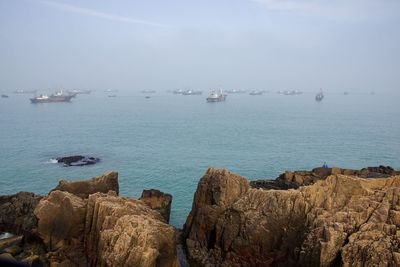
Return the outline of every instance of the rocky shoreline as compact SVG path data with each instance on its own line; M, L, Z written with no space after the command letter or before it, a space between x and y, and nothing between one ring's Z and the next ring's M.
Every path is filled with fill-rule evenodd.
M354 170L335 168L316 168L311 171L285 172L276 179L251 181L227 170L210 168L200 180L193 201L193 205L182 231L168 224L172 200L172 196L154 189L144 190L140 199L119 196L118 173L112 171L85 181L61 181L46 197L27 192L22 192L9 196L0 196L0 233L8 232L14 235L0 240L0 260L23 263L28 266L188 266L183 253L184 248L192 266L400 266L400 173L389 167L381 166Z

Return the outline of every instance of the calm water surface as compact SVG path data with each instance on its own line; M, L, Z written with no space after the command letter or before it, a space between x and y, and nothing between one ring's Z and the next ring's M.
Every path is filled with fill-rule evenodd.
M20 191L32 191L43 195L56 186L61 178L73 180L97 176L108 170L117 170L119 174L121 195L139 197L143 189L156 188L174 195L171 224L181 227L191 207L193 196L199 179L210 166L227 168L251 179L264 178L274 178L285 170L309 169L321 165L325 161L330 165L353 168L383 164L400 168L400 111L397 98L389 94L327 94L321 103L314 101L314 94L305 94L297 96L287 96L270 93L261 96L229 95L225 103L206 103L205 96L187 96L158 93L145 100L142 93L118 92L116 98L108 98L107 93L95 92L89 95L80 95L70 103L29 104L29 95L10 94L10 99L0 99L0 194L11 194ZM66 168L49 162L51 158L72 154L88 154L101 157L102 163L91 166Z

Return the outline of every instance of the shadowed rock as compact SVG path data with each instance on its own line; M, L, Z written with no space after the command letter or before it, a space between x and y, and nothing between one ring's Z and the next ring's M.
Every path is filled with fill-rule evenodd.
M36 216L35 218L34 214L34 210L42 197L28 192L20 192L14 195L4 196L0 196L0 232L11 232L15 234L21 234L30 235L37 224Z
M51 191L59 190L68 192L83 198L87 198L91 194L99 192L106 193L109 191L113 191L119 194L118 173L113 171L105 173L101 176L92 178L88 180L75 181L71 181L61 180L56 188Z
M158 190L154 189L149 189L151 190L143 190L142 194L139 200L143 201L145 203L151 208L159 212L167 222L169 222L170 216L172 199L172 195L164 193Z

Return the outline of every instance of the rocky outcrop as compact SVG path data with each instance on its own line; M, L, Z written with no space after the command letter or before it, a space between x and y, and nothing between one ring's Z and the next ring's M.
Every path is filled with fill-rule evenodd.
M250 183L252 187L256 188L271 189L289 189L293 188L295 189L301 186L305 186L313 184L317 181L326 179L328 176L340 174L354 176L364 178L385 178L396 175L400 175L400 172L395 170L389 166L382 166L377 167L369 167L361 169L362 170L345 169L335 167L331 168L322 168L324 167L315 168L310 171L287 171L274 180L270 180L268 179L251 181Z
M85 223L86 213L86 205L87 201L70 193L56 190L50 193L48 197L43 198L38 205L34 213L38 220L38 224L37 233L45 245L49 253L49 259L51 263L62 263L74 266L86 266L86 257L83 248L83 243Z
M37 224L36 216L35 218L34 214L34 210L42 197L28 192L20 192L14 195L4 196L0 196L0 232L11 232L15 234L21 234L30 235Z
M139 200L140 200L145 203L151 208L159 212L167 222L169 222L170 216L172 199L172 195L164 193L158 190L154 189L149 189L151 190L143 190L142 194Z
M2 197L0 203L6 213L0 215L5 232L13 232L13 228L25 234L21 236L12 236L0 241L0 258L6 261L13 261L22 262L30 266L56 266L81 267L88 266L149 266L178 267L179 263L176 250L177 244L177 230L168 224L157 209L162 208L166 209L172 198L169 194L159 192L145 196L149 203L125 197L119 197L116 191L109 191L113 189L118 190L118 174L114 171L87 181L77 181L71 182L63 181L45 197L38 197L29 193L20 193L14 196ZM7 219L6 215L13 216L15 223ZM150 208L153 203L156 210ZM16 210L13 215L12 208Z
M161 215L142 202L134 199L118 197L115 195L97 193L90 196L88 200L85 228L85 247L91 266L135 266L142 267L149 266L172 267L178 267L179 263L176 252L176 245L175 228L164 223Z
M57 190L61 191L65 191L71 193L75 195L83 198L87 198L91 194L98 193L96 192L106 193L110 191L113 191L119 194L118 174L119 173L111 171L106 173L101 176L92 178L88 180L78 181L71 181L61 180L58 185L53 191Z
M92 165L97 163L101 160L100 159L92 156L87 156L76 155L72 156L60 157L56 158L56 159L58 163L63 163L63 166L67 167L72 166L79 166Z
M224 170L209 169L199 183L195 196L193 206L184 228L187 250L190 257L202 266L367 266L395 266L399 264L400 224L400 175L387 178L367 179L340 174L329 175L325 180L316 181L313 185L301 187L297 190L266 190L250 188L246 179Z

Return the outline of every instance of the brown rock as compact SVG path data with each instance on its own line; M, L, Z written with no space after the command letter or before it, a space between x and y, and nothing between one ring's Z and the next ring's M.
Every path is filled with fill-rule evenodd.
M200 181L195 196L192 210L188 218L185 229L188 253L192 259L204 266L268 266L272 265L285 266L330 266L334 265L353 266L395 266L399 259L400 229L395 223L398 219L395 211L400 210L400 175L384 179L364 179L341 175L332 175L309 186L304 186L297 190L271 190L249 189L245 181L238 183L236 178L230 179L241 185L232 192L242 192L234 195L229 201L212 201L212 192L217 191L219 195L227 196L231 186L225 186L226 180L220 178L222 170L209 171Z
M158 190L154 189L149 189L151 190L143 190L142 194L139 200L143 201L145 203L151 208L161 213L161 214L166 221L167 222L169 222L171 207L172 199L172 195L164 193Z
M11 232L18 235L23 234L30 235L37 224L36 218L33 213L36 206L39 202L42 197L28 192L20 192L14 195L4 196L0 196L0 232Z
M23 238L22 234L21 236L14 236L3 239L0 239L0 252L8 247L16 245L18 246L20 245Z
M176 246L175 231L173 227L163 222L162 216L140 201L124 197L118 197L115 195L98 193L89 196L85 232L85 244L86 252L90 260L89 264L92 266L155 266L176 267L180 265L176 254Z
M77 181L71 181L61 180L56 188L51 191L57 190L61 191L65 191L71 193L75 195L83 198L87 198L91 194L98 193L96 192L106 193L110 191L113 191L119 194L118 173L113 171L112 172L108 172L98 177L94 177L89 180Z
M83 240L86 211L86 202L79 197L67 192L57 191L52 191L49 196L42 199L35 210L35 214L38 219L38 234L46 245L51 250L55 250L63 245L63 243L74 243L74 239L78 240Z

